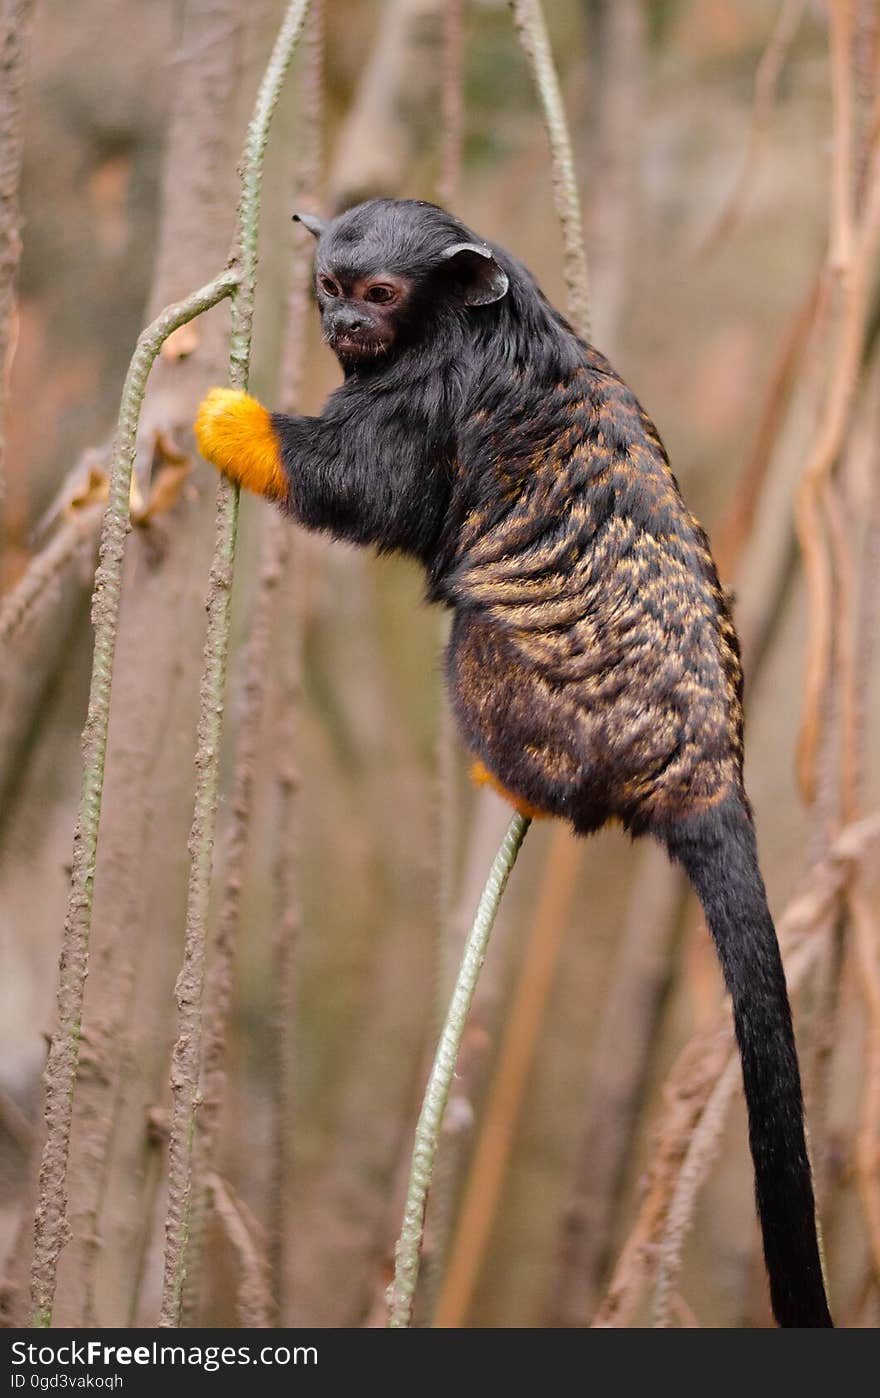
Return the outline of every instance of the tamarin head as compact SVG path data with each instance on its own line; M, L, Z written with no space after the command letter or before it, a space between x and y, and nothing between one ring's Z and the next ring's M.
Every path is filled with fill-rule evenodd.
M486 306L506 296L509 281L493 249L447 212L424 201L376 199L357 205L328 223L307 214L295 215L316 237L316 290L324 337L346 370L371 360L382 360L425 335L436 335L436 317L426 316L425 311Z

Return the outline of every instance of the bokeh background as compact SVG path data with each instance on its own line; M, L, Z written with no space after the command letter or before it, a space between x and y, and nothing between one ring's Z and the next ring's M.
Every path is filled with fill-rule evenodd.
M875 809L879 789L873 637L880 522L876 265L853 291L852 261L876 196L880 35L878 4L739 0L557 0L545 6L575 149L591 278L593 335L657 422L688 503L708 529L735 601L748 675L747 773L771 904L778 914L829 870L841 828ZM473 793L443 710L440 618L424 606L417 568L293 532L292 547L274 604L267 693L254 743L253 790L228 1019L220 1019L226 1067L200 1252L186 1312L189 1323L380 1324L412 1134L444 984L508 814L494 795ZM78 0L36 0L24 97L20 271L7 374L1 580L7 598L62 532L78 539L4 650L0 680L0 1257L5 1315L24 1319L41 1124L40 1078L52 1025L91 660L89 600L107 454L128 359L147 317L222 268L234 225L237 153L282 7L274 0ZM590 1324L641 1221L676 1098L664 1084L694 1034L724 1033L720 980L702 920L660 856L610 830L584 844L536 823L511 882L471 1022L446 1132L418 1315L476 1327ZM197 701L213 523L214 474L194 458L190 422L202 391L225 376L229 311L220 306L173 342L153 373L139 440L140 522L129 537L71 1162L69 1244L61 1258L55 1323L154 1324L161 1289L169 1061L184 922ZM507 3L473 0L463 7L460 170L455 158L454 49L445 58L441 0L324 0L323 80L316 84L315 27L282 96L267 159L252 391L315 412L339 373L290 281L309 254L289 220L298 199L325 212L375 192L449 199L468 224L522 256L557 305L567 300L546 133ZM866 1327L880 1318L880 975L872 859L855 860L810 932L817 948L795 1002L834 1307L840 1322ZM671 1325L769 1325L754 1215L743 1106L735 1096L661 1313ZM795 538L794 503L830 412L845 326L856 320L859 340L815 534L833 554L833 646L824 671L817 789L807 802L794 770L814 607ZM267 506L243 503L215 882L220 910L239 747L250 725L246 667ZM652 1323L652 1232L624 1304L606 1323ZM496 1122L466 1232L455 1225L486 1120ZM845 35L835 108L830 36ZM849 160L841 146L840 72L850 127ZM473 1284L449 1282L453 1254ZM5 0L7 22L31 8Z

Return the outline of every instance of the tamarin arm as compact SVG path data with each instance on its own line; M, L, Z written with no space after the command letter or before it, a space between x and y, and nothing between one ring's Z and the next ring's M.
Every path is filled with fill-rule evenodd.
M244 391L212 388L201 404L194 428L200 453L237 484L280 504L309 528L326 531L349 541L409 553L426 560L432 554L443 519L449 490L449 473L437 468L439 455L445 455L426 421L414 414L404 419L390 400L386 412L374 397L362 404L356 394L343 389L329 399L320 417L295 417L270 412Z

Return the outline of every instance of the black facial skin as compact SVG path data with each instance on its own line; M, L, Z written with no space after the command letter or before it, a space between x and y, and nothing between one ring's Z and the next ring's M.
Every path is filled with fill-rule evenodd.
M316 290L324 337L348 372L364 361L388 354L395 345L412 288L409 280L389 273L357 278L320 265L316 275Z
M682 501L657 431L605 358L578 338L517 260L435 206L413 201L371 200L327 224L302 216L317 238L316 283L325 337L337 353L346 377L317 418L272 416L290 492L283 505L305 525L344 539L414 556L426 568L428 599L453 608L454 618L446 665L451 699L467 747L505 787L530 805L567 820L584 835L615 817L634 835L653 835L684 866L701 900L731 994L746 1094L759 1210L774 1313L785 1326L830 1326L817 1238L797 1060L783 970L758 864L753 824L742 780L741 674L737 639L705 535Z

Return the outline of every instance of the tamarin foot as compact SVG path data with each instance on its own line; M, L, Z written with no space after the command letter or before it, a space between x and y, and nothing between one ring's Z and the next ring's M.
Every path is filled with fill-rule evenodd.
M530 804L505 787L485 766L481 761L473 761L470 770L471 781L477 786L489 786L521 815L529 819L539 819L548 817L548 813Z
M254 398L243 390L215 387L208 392L200 405L194 428L199 453L236 484L257 494L276 500L284 499L288 492L288 482L281 463L278 441L268 411Z

